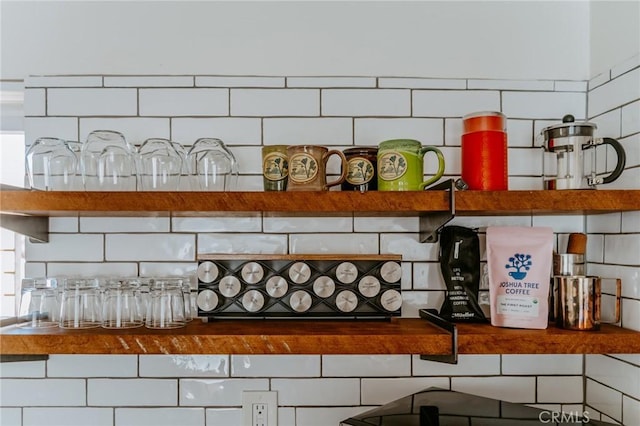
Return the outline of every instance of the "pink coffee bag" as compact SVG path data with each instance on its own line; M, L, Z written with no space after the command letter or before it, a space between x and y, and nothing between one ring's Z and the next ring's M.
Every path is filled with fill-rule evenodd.
M548 303L553 250L553 229L546 227L487 227L486 237L490 303L491 307L491 322L492 326L534 329L545 329L548 325Z

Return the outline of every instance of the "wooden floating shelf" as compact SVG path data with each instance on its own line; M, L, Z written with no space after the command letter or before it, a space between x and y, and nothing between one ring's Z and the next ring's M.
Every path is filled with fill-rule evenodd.
M0 355L88 354L416 354L444 355L451 352L451 338L449 334L424 320L415 318L395 318L390 321L373 320L218 320L206 324L196 319L182 329L156 330L141 328L118 330L95 329L79 330L66 330L55 328L36 330L12 326L0 330ZM458 354L569 354L640 353L640 332L603 324L601 331L587 332L564 330L551 326L545 330L504 329L484 324L458 324Z
M357 213L407 215L445 211L449 209L447 191L382 192L374 191L364 193L335 191L317 192L86 192L52 192L21 190L2 190L0 194L0 208L3 213L23 214L43 216L155 216L159 215L196 216L230 213L265 212L299 214ZM455 198L456 215L537 214L577 214L640 210L640 190L566 190L560 191L541 190L537 191L456 191Z

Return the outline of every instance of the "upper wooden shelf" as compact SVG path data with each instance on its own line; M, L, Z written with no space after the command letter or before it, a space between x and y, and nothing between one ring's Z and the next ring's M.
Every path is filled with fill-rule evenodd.
M443 355L451 353L451 337L448 333L424 320L415 318L395 318L390 321L372 320L218 320L208 323L195 319L184 328L171 330L152 330L144 328L109 330L99 328L83 330L66 330L55 328L36 330L11 326L0 329L0 355L88 354L414 354ZM564 330L551 326L545 330L531 330L498 328L487 324L458 324L458 354L563 354L640 353L640 332L625 329L604 324L600 331L587 332Z
M193 216L214 214L218 212L274 212L295 214L330 213L360 213L408 215L449 210L449 199L447 191L385 192L372 191L363 193L334 191L318 192L88 192L52 192L21 190L2 190L0 194L0 208L3 213L13 213L43 216L106 216L142 216L155 215ZM536 214L577 214L640 210L640 190L574 190L552 191L457 191L455 195L455 211L457 215Z

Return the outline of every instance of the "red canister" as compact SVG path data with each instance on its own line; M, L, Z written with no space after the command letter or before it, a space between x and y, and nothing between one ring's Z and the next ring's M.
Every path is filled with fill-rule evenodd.
M470 190L508 190L508 174L506 116L499 112L481 112L467 115L463 118L463 131L461 147L461 153L462 179L467 183Z

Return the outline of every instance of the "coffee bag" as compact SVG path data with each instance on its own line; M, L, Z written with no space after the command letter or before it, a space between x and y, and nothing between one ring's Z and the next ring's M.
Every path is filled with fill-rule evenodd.
M548 304L553 248L553 230L547 227L488 227L486 235L488 269L489 269L489 290L491 306L491 324L495 326L534 329L546 329L548 324Z

